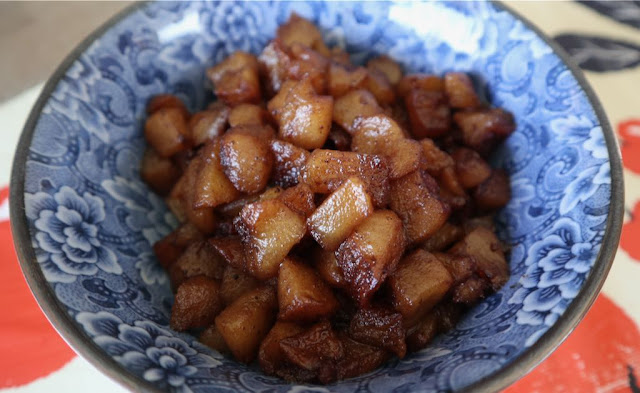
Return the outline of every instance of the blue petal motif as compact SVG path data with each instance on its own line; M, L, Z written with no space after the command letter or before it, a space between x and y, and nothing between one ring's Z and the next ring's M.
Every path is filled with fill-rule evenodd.
M146 353L149 358L150 359L161 366L165 369L175 369L186 364L188 360L180 353L172 348L164 346L160 348L150 347L146 349Z
M121 319L108 312L101 311L97 313L80 312L76 317L76 320L81 324L87 333L93 336L117 336L119 332L118 326L123 323Z
M593 123L593 120L586 116L579 116L572 115L565 117L560 117L551 121L550 128L556 135L559 140L574 144L583 142L585 139L589 138L592 132L598 132L602 133L602 130ZM596 127L598 131L593 131Z
M138 374L144 375L144 371L145 372L150 369L153 369L155 365L153 361L145 354L140 352L134 351L130 351L116 358L116 360L129 369Z
M161 347L167 347L172 348L184 355L187 356L195 355L197 353L195 349L188 345L182 340L178 338L167 336L159 336L156 340L156 344Z
M65 243L66 238L63 232L65 225L56 217L55 210L44 210L40 212L38 219L35 222L35 227L39 230L43 232L40 233L46 233L53 240L58 243Z
M36 248L43 251L38 254L38 261L42 266L47 279L53 282L69 282L75 280L74 276L83 275L95 275L99 270L117 275L122 274L122 268L118 263L115 253L110 249L102 245L98 237L101 231L100 226L105 217L104 206L100 198L85 192L82 197L71 187L63 186L53 196L43 193L27 194L25 198L27 212L34 217L33 226L35 230Z
M222 364L204 353L198 351L177 337L171 337L172 333L160 328L156 325L147 321L138 321L131 325L125 323L119 318L107 312L90 313L82 312L77 315L76 319L94 339L96 343L126 367L147 380L169 386L176 391L190 391L186 385L188 377L196 375L200 370L208 370Z
M91 217L88 205L73 189L67 186L63 186L54 196L55 201L58 203L58 212L61 216L59 218L68 225L72 225L72 222L76 222L89 219ZM73 213L79 217L67 217ZM64 221L66 218L69 222Z
M596 182L594 182L594 178L599 171L601 167L594 166L581 172L577 178L569 184L563 197L560 206L560 213L565 214L569 212L573 209L580 203L584 202L594 195L600 185Z
M135 350L141 351L145 351L145 349L154 345L153 339L146 330L139 327L135 327L124 325L119 328L119 333L118 338L123 342L129 343L134 346Z
M521 310L517 312L517 320L518 324L524 325L537 326L544 324L544 320L547 314L542 312L536 311L529 311Z
M57 203L55 201L53 197L46 193L42 192L38 192L34 194L25 194L25 205L26 213L27 217L31 220L37 220L41 212L46 211L55 211L57 207Z
M100 246L99 242L96 238L98 230L95 226L82 222L74 226L68 226L63 229L63 233L66 237L66 242L70 247L79 249L88 253L95 246Z
M576 297L579 292L586 278L586 275L577 275L571 282L560 285L559 288L564 299L572 299Z
M561 293L557 287L548 287L546 288L539 288L530 293L525 299L523 303L522 311L537 311L542 312L551 310L553 307L561 301Z
M120 356L127 352L135 350L136 348L130 344L122 341L116 338L104 335L106 336L100 336L95 338L95 342L109 354L113 356Z
M67 227L72 226L78 225L82 224L82 223L85 218L79 211L74 210L70 209L65 206L59 205L55 216L61 223Z
M51 282L68 284L76 281L76 275L64 273L56 264L51 261L51 257L48 253L46 255L38 257L38 262L41 267L46 279Z
M86 261L79 263L75 262L67 257L67 252L64 253L51 255L51 261L55 264L57 268L65 273L70 274L75 276L82 275L93 275L97 273L98 269L96 265L90 262Z
M164 269L159 265L155 259L154 255L148 252L140 253L139 259L135 262L135 267L140 270L140 275L143 280L146 284L151 285L157 284L159 285L163 284L167 282L167 275Z
M565 249L559 249L555 248L557 249L552 249L542 258L540 260L539 266L546 272L554 271L560 269L564 269L566 263L569 261L572 256L569 250Z
M144 378L149 381L154 382L159 381L166 378L166 374L163 368L151 368L146 370L143 374L143 378Z
M160 197L151 192L139 181L131 181L118 176L113 180L105 180L101 185L106 189L110 196L123 203L129 211L129 216L126 221L130 230L141 231L151 245L172 231L178 225L174 216L167 212L166 206Z
M118 274L116 275L122 274L123 271L121 266L118 263L114 252L108 248L104 247L99 247L101 248L96 248L98 256L97 265L100 269L107 273Z
M593 157L599 159L605 159L608 157L608 153L605 139L601 127L597 126L592 128L589 134L589 138L583 144L584 148L588 151L590 151Z
M98 261L98 256L97 252L94 248L90 248L87 252L80 249L71 247L68 243L62 245L62 251L64 252L64 256L70 260L71 262L81 264L86 263L93 264Z
M35 238L37 241L37 246L43 251L49 253L58 253L62 252L60 243L53 240L50 234L45 232L40 232L36 234ZM41 255L44 257L46 254Z
M546 288L560 285L565 283L570 282L577 276L577 273L569 270L563 269L559 269L552 271L543 273L540 278L540 281L538 285L541 288Z

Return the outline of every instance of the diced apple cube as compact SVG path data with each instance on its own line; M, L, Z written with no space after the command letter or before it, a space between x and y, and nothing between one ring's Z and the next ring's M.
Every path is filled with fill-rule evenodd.
M395 271L388 279L394 306L403 316L408 325L421 318L443 299L452 286L453 279L440 260L430 253L419 249L404 258L400 263Z
M299 177L309 156L309 152L306 150L284 141L276 140L270 141L270 148L274 156L274 168L272 176L274 183L282 187L290 187L298 184Z
M144 134L147 141L158 153L162 157L169 157L187 148L188 144L189 130L186 119L183 112L180 108L172 107L159 108L147 118L144 129Z
M245 270L245 264L244 249L241 240L237 237L223 237L221 238L210 238L208 241L210 245L228 265L240 270Z
M367 69L377 71L383 73L386 77L389 82L394 86L398 84L403 76L403 72L401 66L395 61L386 55L382 55L371 59L367 62Z
M198 341L222 354L227 354L230 352L228 347L221 334L214 323L205 329L199 336Z
M375 205L381 207L388 204L389 174L385 160L378 156L351 152L344 152L333 150L316 149L308 158L301 174L302 181L310 187L314 193L326 193L334 191L350 177L357 176L366 184L367 190L373 199Z
M346 181L328 197L323 202L308 219L307 223L313 237L324 249L331 250L335 250L351 233L363 220L373 212L373 204L363 181L356 177L352 177Z
M352 135L355 130L355 124L358 119L367 117L382 113L382 109L378 104L374 96L368 90L353 90L344 95L336 100L333 107L333 120L344 129Z
M167 269L178 259L188 245L193 242L204 239L202 234L192 223L185 223L153 245L153 250L156 257L162 266Z
M261 107L254 104L240 104L231 109L228 115L229 126L234 127L244 125L254 125L263 126L269 124L269 114Z
M396 354L400 359L404 357L406 353L405 331L402 315L389 308L382 307L360 308L351 321L349 328L349 333L350 337L360 342L390 351Z
M330 64L328 74L329 94L335 98L338 98L348 92L348 91L358 89L364 83L367 76L367 70L362 67L354 67L356 66L348 67L335 62Z
M305 184L300 184L286 189L280 193L277 197L280 200L288 207L295 212L305 217L307 217L314 211L316 207L314 199L315 198L314 194L309 186Z
M396 99L395 91L393 87L385 74L377 70L373 70L369 69L364 83L364 87L373 94L377 102L381 105L388 105L394 103Z
M342 343L339 339L328 321L323 321L298 334L285 338L280 341L280 347L285 356L286 360L294 364L307 370L315 371L327 366L334 367L333 362L342 358L344 354Z
M207 326L212 323L215 317L221 308L221 304L219 300L219 287L216 281L203 276L196 276L186 281L179 286L177 291L171 313L170 324L171 328L178 331L183 331L194 328L199 328Z
M203 165L198 172L194 192L194 207L214 207L235 200L240 194L224 173L224 168L221 163L220 143L217 139L205 145L198 154L203 159Z
M401 97L406 97L411 91L416 89L434 92L444 92L444 80L441 78L434 75L422 74L409 74L402 77L396 88L397 93Z
M194 114L189 121L189 126L191 134L191 139L196 147L221 135L224 131L226 127L230 109L223 104L219 104L212 108Z
M273 157L269 148L267 141L251 135L234 132L228 132L222 137L220 151L221 163L226 176L238 191L246 193L255 193L260 191L266 187L270 176L273 163Z
M484 227L477 227L470 232L459 242L455 244L449 252L450 254L468 255L474 258L483 274L490 280L492 288L497 291L508 281L510 270L503 252L501 243L496 236L493 231Z
M142 179L146 183L157 193L161 195L166 195L172 188L179 178L181 174L180 168L174 164L171 159L161 157L154 149L146 149L141 162L140 173Z
M269 107L279 124L279 138L305 149L319 148L323 146L331 128L331 120L333 109L333 98L329 96L320 96L316 94L309 80L305 79L294 84L288 92L280 92L279 95L285 95L284 104L281 110L274 109L274 105L270 102ZM273 98L277 101L282 98L277 97Z
M342 288L346 286L346 282L342 270L338 265L336 257L334 252L320 249L314 255L314 266L321 278L332 286L338 288Z
M452 153L452 157L455 163L455 173L461 185L465 188L474 188L489 178L491 174L491 168L487 162L475 151L467 148L462 147L457 149Z
M449 206L438 199L437 192L437 183L426 173L418 170L391 182L390 195L390 207L403 221L408 243L412 244L424 241L438 230L448 219L450 212Z
M245 272L230 265L226 267L222 276L220 287L220 298L223 304L227 306L244 294L254 289L258 286L259 282L253 277L244 273Z
M489 178L488 178L475 189L473 193L473 197L476 202L477 207L484 210L495 210L503 207L508 203L511 198L511 193L509 179L505 171L501 170L493 170Z
M446 97L442 92L419 89L412 89L405 97L405 103L408 112L411 125L411 133L416 138L433 137L439 137L448 132L451 128L451 116Z
M243 103L258 103L261 98L260 82L258 72L258 63L255 56L246 52L240 51L236 51L223 61L212 67L207 70L207 75L213 84L216 96L230 106L234 106Z
M254 360L257 354L260 344L271 328L275 320L277 305L277 300L274 288L267 286L263 286L246 293L237 299L220 313L215 319L215 325L232 353L237 360L244 363L249 363Z
M462 132L462 140L465 145L477 151L484 156L490 153L497 143L508 137L515 130L516 126L512 114L498 108L492 108L490 109L484 109L465 111L460 111L454 114L453 119Z
M280 340L299 334L304 331L304 327L291 322L277 321L261 343L258 355L258 360L261 368L266 374L273 375L279 375L286 369L293 366L286 363L285 357L280 347Z
M467 74L458 72L452 72L445 74L444 78L445 92L448 98L449 104L452 108L466 109L471 108L478 107L481 103L475 91L472 81Z
M178 288L184 281L190 278L201 275L216 280L221 280L224 269L224 262L212 247L205 241L198 241L190 244L175 262L170 267L169 271L171 282L174 288Z
M300 262L290 258L286 258L280 268L278 279L279 320L299 322L312 322L329 316L335 312L339 305L331 289L316 273L313 269Z
M236 226L241 235L245 251L246 263L247 270L258 279L265 280L277 276L280 264L293 246L299 242L307 231L304 218L287 207L281 200L269 200L246 205L241 211Z
M366 305L373 294L384 281L389 273L393 272L404 251L405 244L403 227L402 222L394 212L387 210L379 210L367 217L340 246L336 252L337 263L343 273L348 290L355 299L362 305Z

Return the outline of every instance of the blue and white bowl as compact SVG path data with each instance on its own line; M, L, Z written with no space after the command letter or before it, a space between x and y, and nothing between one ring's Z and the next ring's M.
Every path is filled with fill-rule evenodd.
M18 254L27 280L45 313L72 347L100 369L132 390L152 392L293 391L324 391L353 392L498 390L518 379L550 353L578 323L595 298L611 264L619 238L622 219L622 172L617 144L600 105L578 70L538 30L499 4L479 2L463 3L416 3L258 2L172 3L160 2L132 6L89 37L70 55L51 78L30 115L18 147L11 184L11 218ZM472 73L493 103L514 113L518 128L499 151L494 163L509 171L513 197L497 218L500 237L510 246L511 279L503 288L470 311L455 329L437 338L428 348L362 376L325 387L294 386L264 375L255 367L242 365L199 344L192 336L169 330L168 321L172 296L167 276L155 259L150 246L177 225L161 199L149 191L137 173L145 143L141 132L146 101L155 94L170 92L182 97L194 111L212 98L204 88L204 69L238 49L258 53L293 10L319 24L329 44L344 45L358 63L375 54L386 53L402 63L408 72L442 73L453 69Z

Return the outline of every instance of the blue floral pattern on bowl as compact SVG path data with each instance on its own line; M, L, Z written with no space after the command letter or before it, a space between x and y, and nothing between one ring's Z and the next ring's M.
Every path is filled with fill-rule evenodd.
M540 37L507 11L490 3L418 3L258 2L170 3L158 2L139 7L92 43L65 72L49 97L38 120L28 154L24 187L26 214L37 261L56 298L96 344L130 372L167 392L259 391L282 392L299 389L261 373L256 367L241 365L199 344L193 337L169 330L168 321L172 296L167 277L155 260L150 246L177 225L160 198L152 194L138 177L139 160L145 145L141 130L146 101L155 94L169 92L181 96L192 110L204 107L213 96L205 90L204 69L238 49L258 53L293 10L319 24L328 42L344 46L358 62L383 52L400 61L409 72L441 73L453 70L469 71L492 102L513 112L519 127L499 150L494 162L510 173L513 199L497 218L500 237L512 247L510 258L512 277L505 287L469 312L455 329L437 338L429 348L388 364L374 372L330 386L331 391L450 391L464 388L514 361L558 320L581 289L592 268L602 243L610 207L611 180L609 158L600 123L584 91L564 63Z

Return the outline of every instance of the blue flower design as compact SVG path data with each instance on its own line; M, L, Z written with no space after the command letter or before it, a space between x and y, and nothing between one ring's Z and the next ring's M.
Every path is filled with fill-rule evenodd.
M560 204L559 208L560 214L566 214L576 207L578 204L586 201L594 195L601 185L610 184L610 167L607 162L606 164L591 167L583 170L567 187Z
M101 78L101 74L96 65L87 58L83 57L71 65L68 71L68 76L60 81L55 92L53 92L47 106L42 111L47 114L52 114L63 115L69 120L73 122L77 122L83 130L95 136L104 142L108 142L110 138L106 125L108 123L106 118L100 111L91 93Z
M201 17L202 22L205 27L216 40L223 45L227 54L237 50L241 50L256 53L260 52L265 41L263 29L269 29L269 26L274 26L275 20L268 20L261 10L250 3L220 2L215 8L203 10Z
M181 339L173 336L170 332L149 321L135 321L132 325L125 323L118 317L110 313L101 311L97 313L82 312L77 315L76 319L92 337L96 343L125 367L133 371L145 379L161 387L177 393L189 393L193 391L187 385L187 378L197 375L200 370L208 372L222 363L218 359L200 352Z
M101 244L99 238L100 224L105 218L104 202L99 198L87 192L80 196L71 187L64 186L53 195L42 192L24 195L27 217L32 220L35 230L33 242L38 261L42 266L47 279L54 282L74 282L78 275L94 275L100 270L108 273L121 274L123 270L118 263L114 252Z
M583 144L584 147L588 152L589 150L594 158L605 160L608 156L608 153L606 143L603 132L600 126L592 128L589 133L589 137Z
M524 264L528 267L526 272L520 280L522 287L517 290L508 302L512 304L522 304L522 309L517 312L517 322L521 324L551 326L564 311L570 300L576 296L597 255L598 249L591 238L585 238L579 224L569 218L562 218L557 220L551 229L530 247Z
M140 275L144 282L149 285L156 284L163 284L167 281L167 277L166 273L162 267L157 261L152 253L148 252L144 252L140 254L140 255L135 264L135 267L140 270Z
M167 209L162 199L152 192L144 185L139 181L126 179L116 175L113 179L109 179L102 182L102 187L116 200L123 203L128 210L129 215L126 220L126 224L134 231L140 231L151 246L169 233L177 226L177 222L175 218Z
M585 116L577 116L571 115L564 117L556 118L550 122L550 128L559 140L567 142L571 144L578 143L582 143L585 139L589 138L592 131L596 126L593 121L593 120Z

